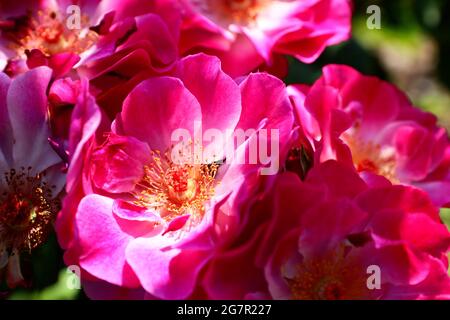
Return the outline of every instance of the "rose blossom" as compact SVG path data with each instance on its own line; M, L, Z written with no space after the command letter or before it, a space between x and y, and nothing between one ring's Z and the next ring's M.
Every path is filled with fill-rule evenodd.
M322 77L310 88L303 86L292 86L288 89L295 104L296 115L304 130L317 150L317 161L324 161L334 159L352 164L366 181L380 182L376 175L382 176L394 183L417 186L427 191L436 204L440 206L448 204L450 200L449 190L450 186L450 145L446 130L438 126L436 117L413 106L405 95L392 85L377 78L363 75L350 67L337 65L330 65L324 68Z
M413 187L388 185L381 187L371 188L361 179L352 167L331 160L312 168L304 182L298 176L289 172L279 175L271 193L249 209L249 214L259 221L253 231L221 251L207 266L201 283L209 298L216 299L310 299L314 300L359 299L450 299L450 279L447 273L450 233L439 217L439 211L424 192Z
M6 279L8 286L12 288L25 283L20 267L20 253L28 252L37 247L45 240L52 223L60 207L58 197L64 185L65 176L62 172L61 159L48 143L49 133L47 119L47 103L46 90L51 77L51 70L45 67L41 67L25 73L12 80L5 73L0 73L0 223L0 275L6 273Z
M0 5L0 50L6 54L8 66L4 70L10 74L14 75L24 71L27 67L24 62L28 59L28 67L32 68L39 65L48 65L58 73L52 76L66 73L80 60L79 56L93 46L98 38L98 34L89 28L96 24L103 14L97 10L99 1L83 1L73 3L79 6L81 15L77 21L73 19L69 21L69 13L65 12L72 3L64 0L56 1L49 0L29 1L21 1L21 2L5 0ZM69 26L70 21L73 23L78 21L80 26Z
M221 71L219 59L203 55L186 57L179 62L171 76L150 78L137 85L126 98L122 110L108 131L103 128L94 135L93 129L101 124L92 102L87 103L84 115L77 112L73 139L79 142L74 152L68 175L68 195L57 224L58 236L67 249L65 261L79 263L90 285L101 280L113 286L131 289L143 288L150 297L170 299L183 298L195 295L196 281L199 273L218 247L232 237L240 222L239 208L251 194L263 164L243 164L242 159L247 157L252 140L259 139L262 129L276 129L279 133L280 150L290 133L293 121L291 108L283 82L267 74L251 74L238 84ZM196 123L200 123L204 134L211 128L230 135L237 129L256 129L236 146L234 159L224 159L225 141L192 141L182 144L172 141L171 135L178 129L185 129L195 138ZM182 163L175 161L173 155L190 158L196 146L203 152L204 160ZM90 294L97 297L99 292L91 287ZM220 210L214 208L220 202Z
M291 55L306 63L310 63L316 60L326 47L347 40L350 33L351 5L349 0L247 0L243 1L233 0L182 0L182 12L184 17L181 29L181 36L180 49L183 54L201 51L219 56L224 66L224 70L233 76L243 75L264 65L273 72L280 74L285 73L286 63L282 55Z
M450 279L447 273L448 266L447 255L450 243L450 234L439 218L439 211L432 203L425 193L411 187L397 186L390 186L368 189L352 170L346 169L335 162L330 162L322 165L308 176L307 182L325 187L325 196L319 204L299 215L298 229L292 228L284 237L280 235L278 244L270 258L265 270L271 294L274 298L318 299L448 299L450 295ZM379 268L379 287L369 279L373 267ZM295 189L295 183L287 182L288 189ZM282 205L278 210L280 217L285 210ZM342 188L340 184L345 184L347 188Z
M176 62L179 19L179 12L175 8L175 0L154 0L140 1L138 6L135 0L119 1L53 1L27 1L19 6L11 1L6 1L0 5L0 57L5 57L0 66L5 66L5 71L12 75L18 74L29 68L45 65L54 69L53 78L59 78L68 75L72 77L84 76L89 78L101 105L109 105L109 109L119 108L122 102L118 97L120 93L123 99L136 84L152 74L159 74L169 69ZM70 11L74 4L80 11ZM79 17L79 26L73 25ZM111 110L111 118L115 116ZM111 92L115 93L111 99Z
M90 79L90 92L95 95L97 102L111 121L121 109L123 101L130 91L141 81L151 76L164 74L170 71L177 60L178 19L179 11L172 9L175 1L164 1L156 0L140 1L138 6L135 0L121 1L60 1L36 1L18 6L8 1L1 3L0 24L1 33L0 41L3 45L6 69L9 74L16 75L26 70L45 65L52 68L54 81L49 90L49 108L52 142L60 154L66 158L71 115L80 92L80 79ZM66 11L72 3L79 6L81 17L81 29L69 27L75 13Z

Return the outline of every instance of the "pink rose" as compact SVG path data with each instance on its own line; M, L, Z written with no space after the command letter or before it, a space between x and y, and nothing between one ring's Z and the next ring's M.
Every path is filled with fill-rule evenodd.
M233 76L244 75L265 65L267 69L280 75L286 72L286 62L283 55L292 55L303 62L308 63L314 62L327 46L333 45L348 39L350 34L351 4L349 0L275 0L248 0L244 1L232 0L182 0L184 17L181 29L180 51L184 54L201 51L219 56L226 72Z
M101 128L98 110L92 98L86 96L80 101L72 136L77 145L72 157L68 175L68 195L58 220L57 229L60 242L67 248L66 259L68 263L79 263L84 270L85 280L92 284L101 280L111 285L132 289L144 288L147 296L168 299L179 299L194 296L199 273L217 249L235 236L241 222L240 209L254 192L261 174L271 164L248 162L255 141L268 142L272 152L285 149L284 143L290 134L293 121L292 112L285 88L281 81L267 74L251 74L238 84L221 71L219 59L203 55L186 57L177 64L171 76L149 78L136 86L126 98L122 109L109 129ZM245 131L248 135L234 145L233 154L226 152L235 134ZM173 135L180 130L193 138L173 141ZM212 132L223 132L223 139L207 139ZM276 136L266 135L266 130L277 132ZM96 290L91 290L90 294L96 297ZM283 159L272 159L277 163Z
M0 275L6 273L6 281L10 288L26 284L20 269L20 255L22 251L30 251L44 242L59 209L60 205L58 197L63 188L65 181L61 159L51 146L49 142L50 133L48 129L46 90L51 77L51 70L45 67L41 67L25 73L12 80L3 73L0 73L0 189Z
M271 193L251 206L249 213L258 223L253 225L254 232L223 249L207 266L201 283L209 298L216 299L312 299L316 300L357 299L450 299L450 278L447 273L448 264L447 255L450 247L450 233L439 217L439 211L424 192L412 187L387 185L383 187L370 188L351 167L331 160L317 166L310 171L305 181L301 181L297 175L286 173L279 175Z
M176 2L155 0L141 1L137 6L134 0L124 1L82 1L74 3L79 6L81 17L80 28L70 28L69 24L75 21L72 16L78 12L67 11L73 1L39 1L32 4L27 2L22 6L7 1L1 4L0 23L0 51L4 51L6 72L14 76L27 70L48 65L53 71L49 99L49 107L52 142L63 156L67 158L70 121L80 90L80 79L86 78L90 81L89 90L95 97L97 103L111 122L120 111L123 101L128 94L139 82L152 76L165 74L172 70L178 58L177 48L179 20L179 12L172 8Z
M8 65L6 69L11 75L18 74L29 68L45 65L51 67L54 71L53 77L58 77L67 73L80 59L79 55L83 53L93 46L97 40L98 34L89 28L101 20L104 13L97 9L100 1L81 1L77 4L80 10L79 20L70 19L70 15L75 13L71 10L67 12L72 2L63 0L55 1L44 0L36 1L16 1L4 0L0 5L0 50L5 53Z
M374 77L366 76L347 66L331 65L324 68L322 77L310 88L303 86L295 86L288 89L295 103L296 114L311 142L317 149L317 161L325 161L329 159L336 159L353 165L367 182L377 184L382 182L378 176L382 176L394 183L416 186L426 191L438 206L447 205L450 201L450 195L447 191L450 186L449 140L446 130L438 126L436 117L413 106L406 96L392 85Z
M439 218L439 212L424 193L411 187L391 186L376 188L368 188L351 170L335 162L327 162L310 172L305 185L313 184L317 191L321 190L323 197L316 205L303 207L302 213L297 214L298 220L297 228L292 219L289 229L284 236L278 233L280 241L270 257L265 272L269 285L269 290L274 298L319 299L448 299L450 295L450 279L447 273L448 264L447 258L450 242L450 234ZM282 193L283 187L279 189L280 194L293 194L293 185L298 184L297 192L303 192L299 180L285 184L290 188L289 193ZM291 203L296 207L304 204L305 199L294 203L294 198L283 198L279 203ZM287 221L281 216L288 210L282 204L277 210L281 225ZM379 281L368 278L373 274L374 270L379 271ZM274 229L278 231L276 222Z
M91 91L98 97L98 102L107 112L112 120L119 110L123 100L134 86L151 75L162 74L171 68L177 60L179 24L179 13L175 6L176 0L163 1L159 0L140 1L138 6L135 0L121 1L82 1L76 2L60 0L50 1L26 1L21 7L11 1L0 4L0 49L1 69L5 68L5 72L14 75L39 66L48 66L54 70L53 79L68 76L73 78L86 77L92 81Z

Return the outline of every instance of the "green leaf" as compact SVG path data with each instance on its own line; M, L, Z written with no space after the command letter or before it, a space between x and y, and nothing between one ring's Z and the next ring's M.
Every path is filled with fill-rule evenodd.
M67 284L68 280L72 273L68 273L66 269L62 269L59 273L58 281L54 284L44 289L39 291L35 291L17 290L8 298L11 300L72 300L77 299L80 293L80 290L68 288Z
M442 220L447 226L450 231L450 209L444 208L442 208L440 212L440 215ZM450 252L448 255L449 261L450 259ZM448 272L450 276L450 266Z
M446 208L442 208L440 212L440 215L442 220L447 226L450 230L450 209Z

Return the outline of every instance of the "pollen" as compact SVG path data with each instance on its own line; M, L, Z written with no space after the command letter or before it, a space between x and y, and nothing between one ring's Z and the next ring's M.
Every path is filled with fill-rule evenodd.
M367 295L366 280L364 276L362 264L354 263L353 259L346 260L343 248L339 248L338 250L320 258L305 261L297 266L295 276L290 278L285 278L289 286L293 299L300 300L335 300L364 299Z
M172 161L168 152L162 154L158 151L153 151L151 155L149 164L144 167L144 178L139 184L139 191L134 194L136 199L135 203L141 206L157 210L162 218L167 222L171 221L175 218L186 214L190 215L189 221L191 226L198 224L203 217L205 210L205 204L215 194L216 176L219 166L216 164L195 164L191 163L179 164Z
M385 177L395 184L398 180L396 173L396 159L394 150L390 147L384 147L376 143L368 141L363 141L358 135L356 131L354 134L344 134L344 140L350 148L355 166L358 172L368 171Z
M44 180L45 173L35 175L31 174L32 167L26 168L22 168L18 171L14 169L4 173L3 180L0 185L2 189L0 196L0 240L2 245L10 250L31 250L37 247L45 240L52 222L60 207L59 201L53 198L53 191L56 186L50 186Z
M197 7L200 12L213 19L217 23L226 26L232 24L247 26L255 24L257 18L261 11L270 4L273 0L196 0L192 0L192 3Z
M66 52L71 52L76 54L80 54L90 48L97 41L97 34L88 28L89 20L85 15L80 18L80 28L69 28L66 24L65 17L59 15L53 11L38 11L36 16L30 18L24 35L20 37L15 42L13 46L19 55L23 55L26 50L38 49L45 54L49 55Z

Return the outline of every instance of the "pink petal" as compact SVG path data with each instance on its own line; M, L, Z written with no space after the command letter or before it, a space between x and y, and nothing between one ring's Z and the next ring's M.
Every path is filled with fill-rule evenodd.
M447 191L450 190L450 181L442 181L444 182L437 181L428 182L416 183L413 185L420 188L428 193L434 204L438 207L450 207L450 192Z
M144 173L144 167L150 157L150 150L147 145L132 137L124 137L111 133L108 137L102 148L99 149L92 154L90 170L92 181L97 187L112 193L121 193L133 191L137 183L142 180Z
M97 195L88 195L81 201L75 218L77 231L77 237L80 248L80 265L87 271L94 276L113 284L131 288L139 286L139 282L134 273L126 261L125 256L125 251L129 243L132 241L133 237L128 234L123 232L117 220L113 215L113 200Z
M6 172L9 166L6 164L12 165L12 156L13 140L14 142L12 131L7 104L7 94L11 81L7 75L3 73L0 73L0 138L0 172Z
M161 298L167 298L165 290L160 288L167 286L171 280L170 269L170 261L178 254L178 250L170 250L169 247L172 242L164 237L155 237L149 239L145 238L137 239L131 242L127 249L127 261L134 270L142 285L146 291Z
M243 299L250 293L266 290L266 286L263 272L255 266L255 254L258 248L262 233L265 229L259 229L250 240L234 249L228 250L217 255L208 265L202 282L209 299L234 299L236 300Z
M85 153L88 147L88 143L94 136L94 134L101 122L101 112L95 101L94 97L89 94L89 84L87 80L82 81L78 99L72 114L69 142L69 153L71 158L71 162L67 179L67 190L71 190L76 181L81 175L83 167Z
M333 108L336 108L341 105L341 102L339 94L337 90L329 86L323 85L318 81L309 91L305 101L305 105L308 110L315 118L321 129L321 133L323 148L319 161L323 162L332 159L336 159L336 154L333 147L333 142L332 135L334 134L333 129L333 125L332 112Z
M210 254L206 252L190 250L181 251L169 248L173 241L165 237L154 237L152 238L140 238L131 242L127 249L127 260L137 275L146 291L155 296L162 299L185 299L193 292L197 277L200 270L205 263L207 258Z
M328 198L338 198L342 197L347 198L354 198L362 192L366 190L367 186L352 167L332 160L330 160L312 169L309 173L306 182L314 185L314 184L323 186L323 195Z
M332 250L345 240L348 235L362 231L367 221L368 215L357 207L353 202L347 199L341 199L334 201L330 201L319 205L307 211L302 217L302 232L300 236L299 244L300 252L308 257L312 256L316 256ZM318 217L327 223L317 223Z
M190 217L190 215L182 215L184 216L180 216L170 221L169 226L168 224L167 228L162 235L164 235L169 232L178 230L182 228Z
M61 53L57 54L51 56L49 60L48 65L54 71L53 78L59 78L64 76L71 71L74 66L80 61L80 57L76 54L70 52Z
M360 127L362 136L370 136L377 133L388 123L393 120L398 116L400 108L404 102L404 98L394 86L375 77L365 76L358 73L350 67L335 65L324 67L324 80L327 84L338 83L344 86L336 88L341 92L342 102L342 107L348 107L353 104L360 105L361 119Z
M26 168L32 164L34 172L39 172L61 161L61 160L51 147L48 141L49 133L48 124L46 123L48 102L46 92L51 76L51 70L45 67L39 67L18 76L11 82L7 97L8 108L15 141L13 153L15 163L18 168L22 166Z
M146 208L138 206L130 202L118 199L114 201L112 210L115 216L121 219L116 219L122 231L136 238L142 236L149 237L161 234L164 229L164 222L157 213L151 211Z
M240 85L242 97L242 112L238 127L245 130L250 128L255 130L259 128L261 123L265 118L269 121L263 126L267 129L278 129L279 133L280 141L285 141L292 129L293 121L292 107L288 98L285 85L278 79L267 74L259 73L255 74L250 74Z
M178 66L177 74L183 82L186 87L197 99L202 109L202 128L204 132L210 129L217 129L224 135L228 131L232 132L238 123L241 111L241 97L238 85L227 75L221 69L220 60L214 57L200 54L187 57L182 60ZM223 151L224 145L217 145L212 152L219 152ZM203 148L207 148L207 143Z
M121 124L122 130L117 133L133 136L142 141L147 142L152 150L158 150L164 153L172 145L171 136L174 131L178 129L188 130L191 137L194 137L194 123L202 120L201 108L195 97L187 90L179 79L167 77L149 79L139 84L129 95L125 101L123 110L118 119Z

